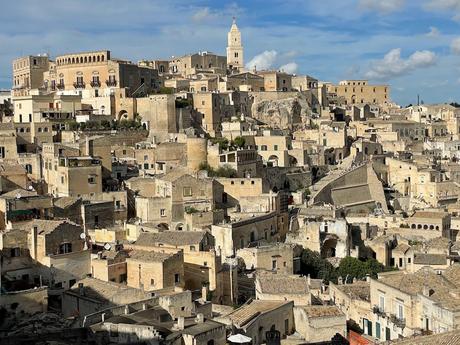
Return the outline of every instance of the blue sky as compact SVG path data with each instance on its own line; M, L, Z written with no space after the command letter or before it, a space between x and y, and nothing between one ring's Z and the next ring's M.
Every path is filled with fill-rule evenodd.
M110 49L113 56L133 60L163 58L204 50L225 54L226 34L231 24L231 19L234 15L242 32L246 63L257 68L282 68L287 71L314 76L321 80L334 82L348 78L368 78L375 83L391 84L393 100L403 105L416 101L418 92L426 103L460 101L460 0L253 0L239 1L169 0L165 1L149 0L18 0L14 1L2 0L0 14L0 87L11 87L11 60L17 56L48 52L53 56L64 53L100 49Z

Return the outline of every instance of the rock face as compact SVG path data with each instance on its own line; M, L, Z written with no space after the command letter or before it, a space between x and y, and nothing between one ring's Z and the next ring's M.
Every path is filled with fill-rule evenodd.
M302 95L281 99L254 99L254 103L252 105L252 117L265 124L267 124L275 128L284 129L293 129L307 122L308 118L311 114L311 109L309 105Z

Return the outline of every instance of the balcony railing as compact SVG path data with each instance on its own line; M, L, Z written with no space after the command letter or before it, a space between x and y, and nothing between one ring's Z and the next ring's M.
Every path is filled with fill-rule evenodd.
M61 83L57 84L56 83L56 88L60 90L64 89L65 88L65 84Z
M405 328L406 324L406 320L404 318L400 318L394 314L391 314L390 317L390 321L396 326L400 328Z
M100 81L98 80L94 80L90 82L91 87L95 88L96 87L100 87L101 85Z
M377 316L385 317L385 313L384 310L382 310L379 306L375 305L372 309L373 313L379 315Z
M113 87L117 86L117 82L116 80L112 80L108 79L110 80L106 80L106 85L109 87Z
M83 82L74 82L73 85L75 89L84 89L85 87L85 83Z

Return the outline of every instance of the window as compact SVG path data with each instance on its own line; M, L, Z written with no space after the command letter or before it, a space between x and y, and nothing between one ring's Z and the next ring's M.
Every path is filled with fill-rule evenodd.
M94 217L94 225L96 228L99 224L99 217L100 216L96 215Z
M20 255L20 248L16 247L17 248L11 248L11 257L19 257Z
M272 270L276 270L277 266L277 261L276 260L272 260Z
M59 254L64 254L72 252L72 244L70 243L64 243L59 246Z
M379 307L380 311L384 312L385 310L385 297L384 295L380 295L379 298Z
M186 197L191 197L192 195L192 191L191 187L183 187L183 196Z
M277 151L278 149L278 145L274 145L274 150Z
M380 323L376 322L376 326L375 331L377 340L378 339L380 339L381 335Z
M397 302L396 307L397 305L396 311L396 315L398 318L399 319L404 319L404 307L402 303Z
M160 209L160 215L161 217L165 217L166 215L165 209Z
M94 176L88 176L88 183L91 184L95 184L96 182L96 180Z
M174 276L174 281L175 283L179 283L180 281L180 274L178 273L177 272Z
M5 147L0 147L0 158L5 158Z
M153 277L150 281L150 285L152 286L156 284L155 283Z
M190 246L190 251L195 251L195 246Z
M289 331L289 319L285 319L284 324L285 331L285 335L288 335Z

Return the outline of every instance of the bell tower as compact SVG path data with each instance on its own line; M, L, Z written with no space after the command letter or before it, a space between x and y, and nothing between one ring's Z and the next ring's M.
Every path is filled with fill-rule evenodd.
M227 66L229 70L233 70L242 71L244 67L243 58L243 48L241 38L241 33L238 28L236 24L236 19L237 18L233 17L233 22L230 30L228 33L227 56Z

